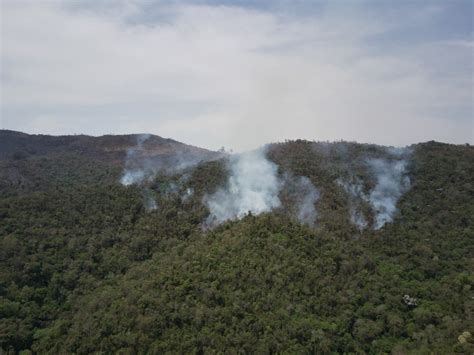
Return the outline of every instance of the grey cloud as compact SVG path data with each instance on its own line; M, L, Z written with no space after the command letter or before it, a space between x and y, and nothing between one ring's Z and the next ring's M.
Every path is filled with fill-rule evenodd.
M460 143L473 142L472 63L472 39L457 36L448 30L437 36L434 27L443 20L444 8L452 5L421 6L413 15L402 5L399 12L407 16L391 16L387 11L360 5L325 4L316 12L299 10L287 17L281 6L218 6L214 3L197 6L186 2L159 2L152 6L147 1L123 1L112 10L107 2L72 5L68 2L20 2L2 1L2 126L34 133L90 134L148 132L213 149L224 146L242 151L268 142L296 138L327 140L343 139L394 145L403 145L431 139ZM406 29L430 31L429 41L410 41ZM367 21L367 12L375 21Z

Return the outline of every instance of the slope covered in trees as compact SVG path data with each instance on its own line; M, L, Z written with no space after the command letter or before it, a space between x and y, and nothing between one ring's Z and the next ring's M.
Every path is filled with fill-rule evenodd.
M99 151L92 156L73 151L44 151L25 156L13 151L3 157L2 164L15 167L15 174L29 184L1 184L0 213L0 348L11 353L29 350L38 353L136 353L191 352L384 353L469 353L474 351L472 338L474 317L474 203L474 149L469 146L457 146L431 142L411 146L406 172L411 186L400 196L394 220L377 229L369 196L377 182L366 165L367 159L379 159L395 154L383 147L350 143L321 143L295 141L270 145L265 155L278 167L278 176L305 176L317 187L319 196L315 203L317 214L315 225L301 224L295 216L290 183L279 191L281 206L265 213L230 220L211 228L203 224L210 212L203 199L225 185L230 171L224 159L208 161L165 174L158 173L144 183L125 186L119 183L127 151L122 151L121 160L106 159ZM361 198L357 206L367 219L367 227L360 227L351 221L353 201L341 181L360 181ZM148 209L145 200L152 198L157 208ZM414 302L406 302L405 294Z

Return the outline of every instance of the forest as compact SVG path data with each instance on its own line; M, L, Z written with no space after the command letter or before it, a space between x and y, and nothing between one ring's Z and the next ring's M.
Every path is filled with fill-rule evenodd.
M233 191L228 185L245 189L247 181L230 178L236 166L251 169L253 165L230 165L231 155L206 152L155 136L139 147L133 138L72 136L68 138L35 137L3 131L0 159L0 354L26 354L261 353L472 354L474 348L474 147L430 142L415 144L402 151L376 145L347 142L316 142L299 140L268 144L264 154L278 185L272 209L237 209L235 203L241 196L231 194L225 209L217 209L217 199ZM388 208L376 205L377 189L388 177L375 175L390 168L405 186L389 186L396 198ZM147 178L133 183L120 183L125 170L140 168L139 160L147 162ZM169 167L176 162L170 158L179 147L181 156L193 155L193 163L181 164L179 170ZM377 207L387 214L377 214Z

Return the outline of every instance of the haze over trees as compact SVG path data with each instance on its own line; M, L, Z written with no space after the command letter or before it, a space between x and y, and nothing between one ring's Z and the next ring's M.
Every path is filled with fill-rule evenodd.
M277 353L472 353L474 349L474 180L474 147L427 142L400 149L347 142L314 142L298 140L270 144L250 158L205 150L156 136L33 136L11 131L0 131L0 350L6 353L207 353L218 352ZM259 201L258 209L249 202L249 197Z

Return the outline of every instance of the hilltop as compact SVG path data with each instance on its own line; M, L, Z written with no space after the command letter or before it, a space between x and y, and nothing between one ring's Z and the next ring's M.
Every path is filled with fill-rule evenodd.
M117 176L125 164L127 152L136 147L140 137L146 136L146 143L140 148L140 159L146 158L158 161L162 161L179 156L185 156L190 159L201 160L208 160L216 158L220 154L208 150L184 144L171 139L149 134L111 135L96 137L83 135L65 136L31 135L7 130L0 130L0 193L18 193L22 191L30 191L41 190L63 184L74 184L111 182L117 180Z

